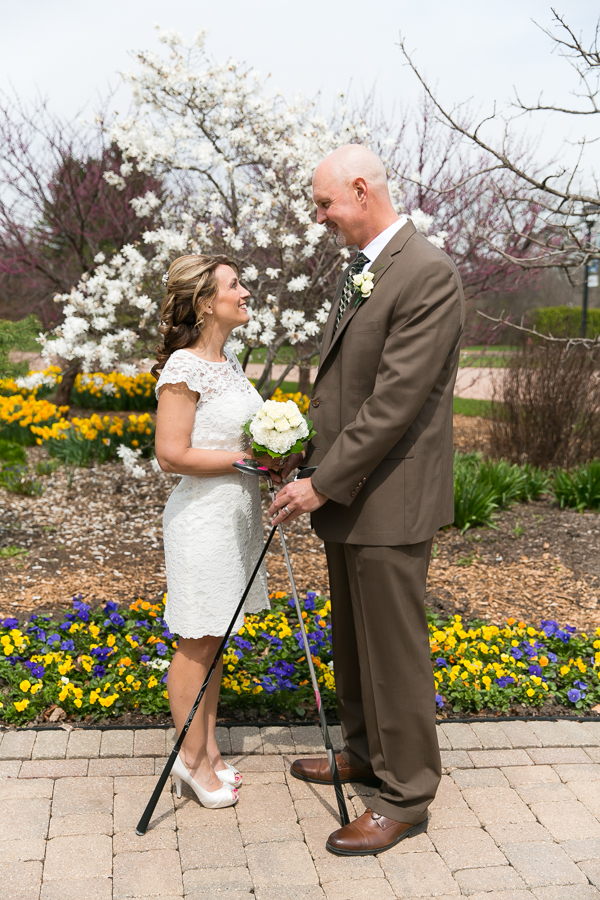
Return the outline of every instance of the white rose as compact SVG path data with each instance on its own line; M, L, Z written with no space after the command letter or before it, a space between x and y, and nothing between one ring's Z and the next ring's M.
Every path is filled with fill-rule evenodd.
M261 426L266 430L273 430L275 427L275 423L271 417L264 415L261 421Z
M362 274L358 274L353 276L353 282L356 287L360 287L362 283Z
M290 425L288 421L285 417L281 417L275 421L275 427L278 432L285 432L290 430Z

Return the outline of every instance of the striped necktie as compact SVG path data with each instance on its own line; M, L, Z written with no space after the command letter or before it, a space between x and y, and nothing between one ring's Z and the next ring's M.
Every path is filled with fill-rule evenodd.
M364 253L359 252L348 268L346 279L340 300L334 328L334 335L337 330L338 326L352 296L356 289L353 283L353 277L361 272L369 259Z

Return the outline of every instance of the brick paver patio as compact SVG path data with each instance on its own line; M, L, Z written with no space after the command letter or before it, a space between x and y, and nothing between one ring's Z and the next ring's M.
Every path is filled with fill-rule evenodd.
M317 727L237 728L218 730L223 752L243 770L244 782L237 807L214 811L202 809L189 791L179 800L166 788L147 835L137 838L134 829L163 764L174 733L163 730L102 730L5 731L0 739L0 889L3 900L116 900L158 898L165 900L382 900L435 897L444 900L466 895L475 900L587 900L600 897L600 723L548 722L445 724L438 728L445 774L431 812L429 832L376 857L341 859L325 852L325 838L337 825L333 791L292 779L287 772L290 758L322 750ZM355 784L346 791L357 814L363 812L371 789Z

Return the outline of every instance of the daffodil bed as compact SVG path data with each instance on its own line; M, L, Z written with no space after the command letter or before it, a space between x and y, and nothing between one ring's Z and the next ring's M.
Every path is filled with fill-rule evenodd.
M58 705L72 718L90 721L134 712L146 716L168 713L167 669L178 643L163 619L163 605L137 600L121 610L112 601L94 610L76 597L71 610L59 625L48 618L34 616L20 626L15 618L0 619L0 715L7 724L25 724ZM458 615L443 622L430 615L429 625L431 653L439 710L472 712L484 709L507 712L513 707L548 708L548 704L582 713L600 701L600 628L594 635L576 634L573 627L560 628L556 621L542 621L540 630L511 618L501 627L479 622L465 624ZM315 706L297 620L289 596L279 591L271 596L272 609L265 615L248 615L241 630L230 639L225 653L221 705L224 710L254 710L261 716L284 712L303 715ZM335 683L331 657L330 600L309 591L303 601L304 615L324 702L329 708L335 708Z

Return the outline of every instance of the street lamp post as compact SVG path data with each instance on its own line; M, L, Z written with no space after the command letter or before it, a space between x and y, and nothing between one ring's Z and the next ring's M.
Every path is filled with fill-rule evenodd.
M584 275L582 306L582 313L581 336L586 337L588 314L588 296L590 276L590 266L588 261L586 261ZM592 231L594 223L600 211L600 205L592 203L586 203L583 207L583 215L587 223L587 245L591 244ZM596 270L597 272L597 261L595 261Z

